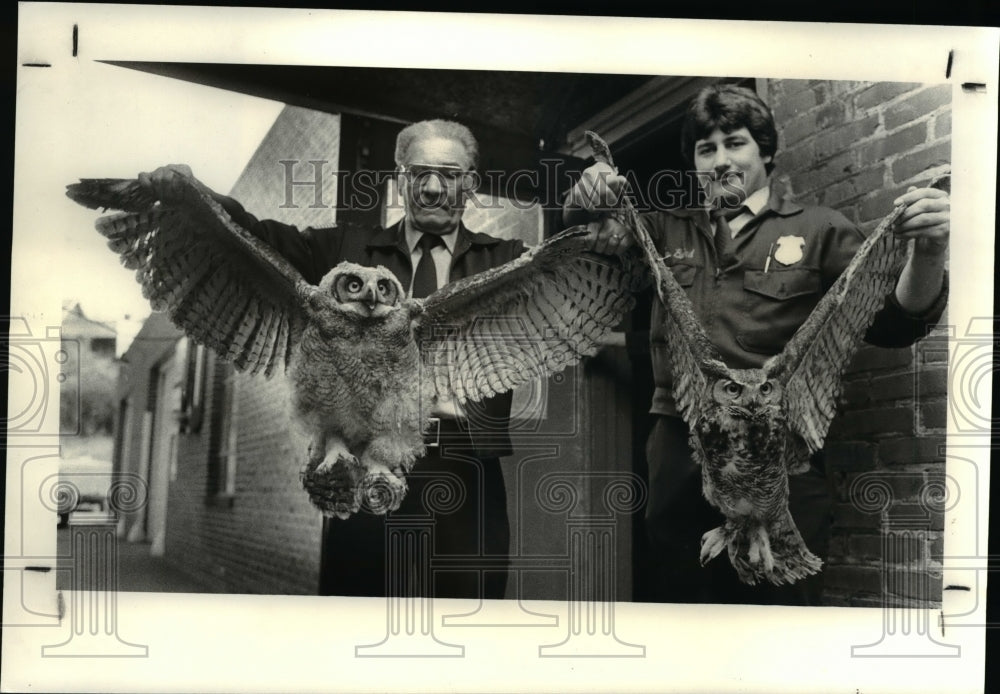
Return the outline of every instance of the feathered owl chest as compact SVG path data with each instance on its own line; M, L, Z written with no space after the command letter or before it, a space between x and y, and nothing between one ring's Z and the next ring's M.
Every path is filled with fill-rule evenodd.
M818 570L822 562L807 550L787 509L787 475L807 470L809 455L821 449L835 412L841 377L871 323L895 285L906 257L907 243L892 232L905 206L898 205L862 244L855 257L786 344L782 352L768 360L761 369L740 370L728 368L696 316L693 306L657 248L631 202L624 196L626 223L631 226L654 277L655 288L663 308L661 330L677 408L691 429L691 444L696 459L702 466L704 495L726 515L726 524L703 536L702 561L708 561L725 547L741 579L751 584L763 578L774 583L791 582ZM597 159L613 166L609 148L595 133L587 134ZM800 250L792 247L781 251L793 258Z
M251 231L236 223L202 184L184 174L169 201L162 201L136 180L95 179L69 186L67 194L82 205L125 210L97 220L97 227L135 275L155 310L166 311L177 326L242 371L269 376L286 365L296 413L311 435L307 464L301 477L313 503L325 513L343 517L357 511L364 500L383 499L368 506L379 513L398 508L409 470L424 450L422 433L435 400L480 401L554 373L594 353L634 303L632 293L647 282L644 268L635 256L609 257L592 253L593 237L587 228L568 229L503 265L446 286L423 300L407 299L400 281L387 269L342 262L325 275L318 286L306 282L297 268Z

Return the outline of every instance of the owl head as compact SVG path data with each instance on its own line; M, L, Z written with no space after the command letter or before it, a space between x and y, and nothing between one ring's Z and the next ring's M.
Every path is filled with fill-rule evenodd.
M393 273L383 266L368 267L344 261L337 265L323 277L319 285L320 292L330 295L343 311L365 318L377 318L386 316L398 308L404 296L403 287Z
M782 387L778 380L768 379L764 371L755 369L732 369L727 375L717 378L712 385L712 399L733 417L751 419L767 415L781 407Z

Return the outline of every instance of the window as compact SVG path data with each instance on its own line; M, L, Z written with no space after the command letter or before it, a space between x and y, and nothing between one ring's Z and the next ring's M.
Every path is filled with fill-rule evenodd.
M216 401L219 407L219 413L216 443L210 455L210 476L211 490L215 497L232 498L236 489L235 485L237 458L237 418L238 414L237 379L233 366L216 361L216 365L221 371L221 382L218 391L219 396Z
M207 349L202 345L196 345L186 338L186 346L187 362L182 401L183 415L181 425L182 433L196 434L201 432L204 415L204 404L206 388L206 371L208 355Z

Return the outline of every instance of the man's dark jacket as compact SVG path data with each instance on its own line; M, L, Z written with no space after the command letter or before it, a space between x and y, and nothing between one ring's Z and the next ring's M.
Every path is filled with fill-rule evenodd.
M402 221L389 227L348 225L326 228L307 228L300 231L297 227L270 220L258 220L233 199L217 195L218 201L236 222L267 243L297 268L307 282L317 284L328 271L341 262L348 261L369 267L384 266L394 273L405 288L410 286L413 270ZM526 250L521 240L504 240L481 233L472 232L460 223L448 278L451 282L483 272L515 259ZM512 396L509 392L478 402L467 401L464 406L468 419L469 434L475 446L475 454L481 458L508 456L513 452L508 431Z

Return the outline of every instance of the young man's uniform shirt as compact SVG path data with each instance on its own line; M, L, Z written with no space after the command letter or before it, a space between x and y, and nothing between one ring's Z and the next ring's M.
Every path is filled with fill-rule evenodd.
M767 186L748 197L744 204L747 210L728 223L735 232L722 259L716 253L713 224L705 209L682 209L647 213L642 216L661 255L690 299L701 324L725 363L732 368L759 368L770 357L780 352L853 258L864 239L862 232L837 211L822 207L804 207L771 193ZM947 293L945 288L931 308L917 317L904 312L891 293L866 336L866 342L882 347L905 347L923 336L938 321L944 308ZM677 415L671 392L668 357L663 332L663 306L653 302L650 342L656 387L651 413Z

